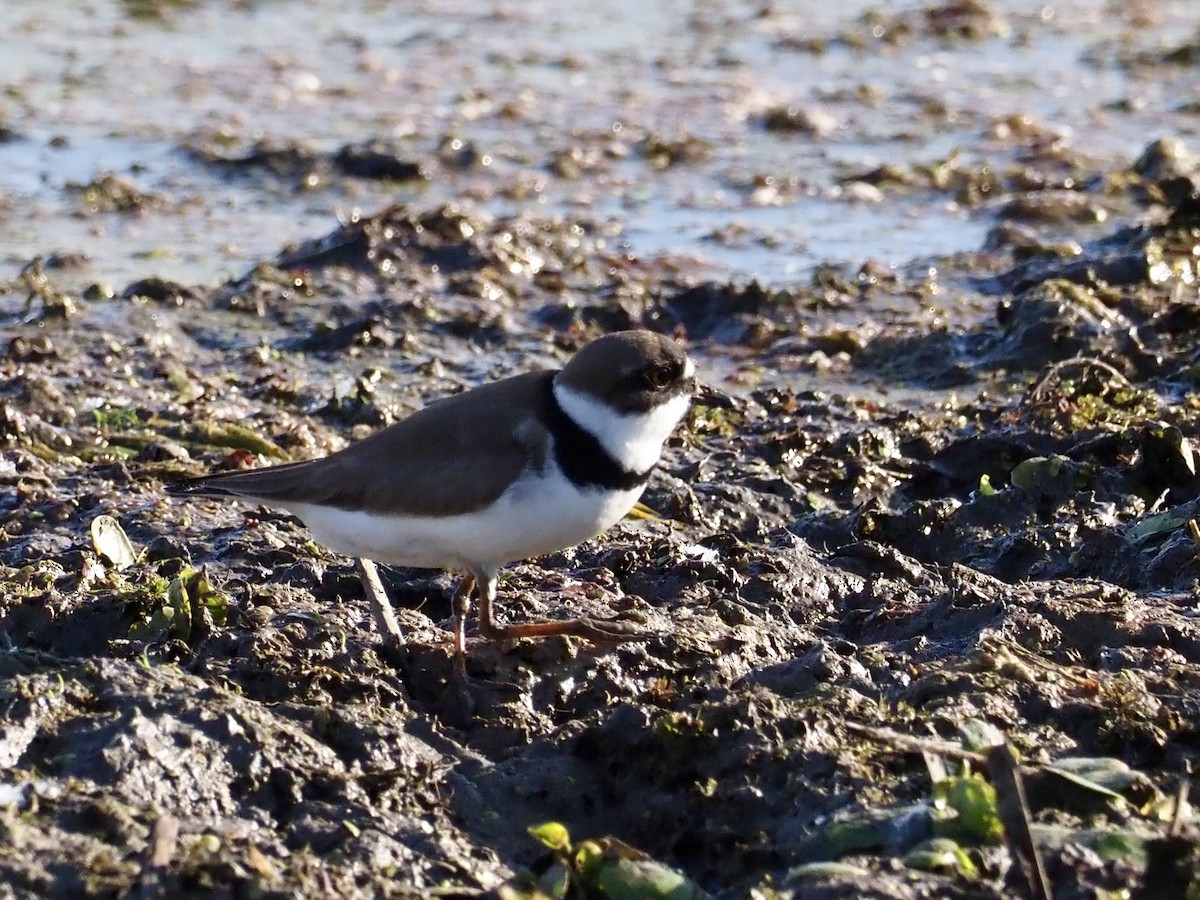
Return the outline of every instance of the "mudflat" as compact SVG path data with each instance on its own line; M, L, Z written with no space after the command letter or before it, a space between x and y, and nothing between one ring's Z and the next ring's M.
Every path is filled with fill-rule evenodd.
M1027 10L1020 4L548 4L351 4L336 8L212 2L6 5L0 155L0 895L16 897L163 896L1029 897L1184 896L1200 875L1190 796L1200 721L1200 489L1195 460L1200 207L1197 39L1190 0L1121 6L1085 0ZM382 571L407 639L402 649L381 648L351 562L315 545L297 520L264 509L165 498L164 482L214 469L307 459L341 447L452 391L562 361L597 334L636 326L677 336L725 400L692 408L641 499L652 511L574 549L505 570L498 611L510 619L620 617L655 637L614 647L570 639L470 644L467 688L453 682L449 576L400 568Z

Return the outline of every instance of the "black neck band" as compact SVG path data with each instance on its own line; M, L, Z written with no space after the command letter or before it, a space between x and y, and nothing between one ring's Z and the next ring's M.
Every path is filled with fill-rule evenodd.
M597 438L574 421L561 406L554 392L552 379L547 379L546 386L548 397L546 408L548 413L548 426L553 438L555 459L560 469L568 479L580 488L598 488L612 490L630 490L644 485L653 467L641 473L626 469L608 452Z

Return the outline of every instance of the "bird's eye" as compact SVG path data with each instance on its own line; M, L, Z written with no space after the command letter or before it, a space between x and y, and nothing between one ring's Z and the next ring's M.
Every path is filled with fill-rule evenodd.
M673 382L674 378L674 372L671 367L663 365L650 368L645 374L644 378L647 386L654 390L661 390Z

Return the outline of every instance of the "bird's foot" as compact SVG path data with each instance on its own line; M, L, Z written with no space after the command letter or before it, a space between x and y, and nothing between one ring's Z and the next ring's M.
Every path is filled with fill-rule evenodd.
M653 637L653 633L641 630L631 623L615 620L602 620L586 618L557 621L542 621L502 625L495 622L480 622L480 636L493 640L511 640L527 637L543 637L559 635L580 637L595 642L618 642L643 641Z
M584 618L573 620L576 624L575 628L564 633L586 638L593 641L622 642L644 641L654 637L653 633L640 629L633 623L615 620L607 620Z

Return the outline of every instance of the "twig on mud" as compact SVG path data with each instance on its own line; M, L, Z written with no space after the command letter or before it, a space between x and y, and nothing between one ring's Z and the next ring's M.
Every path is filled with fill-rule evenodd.
M398 648L404 644L403 634L374 564L370 559L358 558L355 563L379 633L387 643Z
M1097 682L1103 680L1103 673L1098 672L1078 673L1080 667L1061 664L1033 652L1013 642L993 636L985 636L979 640L979 650L991 655L993 664L997 670L1006 665L1019 672L1032 683L1038 673L1050 673L1068 683L1077 687L1093 690ZM1061 603L1084 598L1100 598L1103 593L1103 586L1095 586L1056 598L1053 602Z
M1019 764L1010 746L1005 742L990 748L986 755L988 769L997 797L997 811L1003 825L1010 852L1017 860L1025 876L1032 900L1054 900L1040 855L1034 842L1030 826L1031 815L1026 798Z
M142 867L136 892L131 892L131 896L139 898L152 898L164 896L163 876L175 855L178 845L180 822L175 816L163 813L155 821L145 853L145 860Z
M1172 819L1167 832L1169 837L1177 837L1181 835L1184 826L1189 817L1190 809L1189 797L1191 772L1180 778L1179 785L1176 793Z
M1075 369L1082 371L1090 369L1098 369L1119 386L1132 389L1132 385L1124 375L1112 365L1097 358L1089 357L1074 357L1069 359L1059 361L1049 366L1026 392L1023 403L1043 402L1048 398L1050 389L1058 384L1066 372Z
M888 744L898 749L928 755L933 755L965 761L977 766L985 766L987 758L985 754L965 749L960 744L935 738L925 738L901 733L885 728L865 725L847 721L843 724L850 731L884 744Z
M1166 500L1172 489L1168 487L1162 491L1156 500L1147 510L1145 514L1147 517L1155 515L1161 511L1165 505Z
M178 819L168 814L164 814L157 819L154 826L150 841L148 865L156 869L164 869L169 865L176 851L179 833L180 823Z
M949 776L945 761L942 756L926 749L922 754L931 783L935 785L944 780Z

